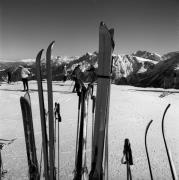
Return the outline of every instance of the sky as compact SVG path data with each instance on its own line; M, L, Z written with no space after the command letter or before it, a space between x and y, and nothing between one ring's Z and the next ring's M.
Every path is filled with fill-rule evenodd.
M168 52L179 50L179 0L0 0L0 59L17 60L31 58L35 58L39 50L46 49L51 41L55 40L55 44L53 52L53 56L80 56L88 52L98 51L99 29L100 21L104 21L108 28L114 28L115 54L129 54L139 50L145 50L151 52L155 52L162 55Z

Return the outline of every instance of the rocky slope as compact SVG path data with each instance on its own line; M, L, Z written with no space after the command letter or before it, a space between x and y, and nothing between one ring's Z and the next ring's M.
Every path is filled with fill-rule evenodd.
M171 56L167 59L159 62L159 63L155 65L153 69L148 70L144 73L143 73L141 77L138 78L138 82L137 84L138 86L149 87L150 86L154 87L173 88L179 88L179 53L175 53L175 54Z

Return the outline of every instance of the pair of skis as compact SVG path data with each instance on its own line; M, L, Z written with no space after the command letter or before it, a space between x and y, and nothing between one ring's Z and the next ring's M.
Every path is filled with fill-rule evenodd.
M55 180L56 178L55 158L55 136L54 132L55 124L53 102L53 98L52 81L52 77L51 58L51 54L53 46L55 42L54 41L48 46L46 54L46 64L47 78L47 82L48 102L48 117L49 133L47 133L46 118L43 90L42 82L41 65L41 58L43 50L43 49L39 52L36 58L37 76L38 89L39 99L40 110L41 122L42 135L42 139L44 162L44 171L45 179L48 180ZM49 134L49 142L48 139L48 135L46 134Z
M172 177L173 180L178 180L177 174L175 169L174 162L173 162L170 150L168 147L165 136L164 121L166 113L170 106L170 105L169 103L165 110L162 118L162 134L165 146L165 147L167 154L169 164ZM148 152L147 143L147 136L148 130L150 126L153 121L152 119L147 125L146 127L145 134L145 146L146 152L148 163L150 174L151 180L153 180L153 176L151 167L150 160Z
M92 96L93 103L92 126L92 147L91 170L89 176L86 167L86 134L87 127L86 112L86 105L88 97L88 90L84 87L82 87L82 93L79 97L79 101L78 110L78 115L77 136L76 150L75 171L75 175L74 180L82 180L80 179L87 180L85 179L94 180L108 180L108 132L109 110L110 93L111 77L112 54L114 47L113 34L114 36L114 30L112 29L109 30L105 24L101 21L99 29L99 55L98 68L97 93L96 98Z
M43 88L42 84L41 63L41 58L43 51L43 49L39 52L36 58L37 75L38 89L39 98L40 112L41 121L42 139L43 158L44 160L44 172L45 180L55 180L56 178L55 160L54 131L54 114L53 103L52 82L51 57L51 53L53 45L54 45L54 41L47 47L46 58L47 79L48 101L48 116L49 124L48 122L49 128L49 140L48 142L48 137L46 121L47 117L46 116L44 101ZM40 179L40 175L38 165L35 142L33 126L32 112L31 107L30 95L26 92L25 96L20 98L20 102L21 106L23 119L24 129L26 145L27 154L29 170L29 175L31 180L33 179L38 180Z

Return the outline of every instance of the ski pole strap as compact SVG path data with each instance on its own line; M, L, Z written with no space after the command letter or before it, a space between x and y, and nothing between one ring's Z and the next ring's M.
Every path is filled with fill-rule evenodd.
M129 163L129 165L133 165L133 161L132 152L130 144L129 139L125 139L124 145L123 156L123 158L124 156L126 161L124 161L126 162L122 161L123 164Z
M55 103L55 119L59 121L57 122L61 122L60 108L60 104L59 103Z

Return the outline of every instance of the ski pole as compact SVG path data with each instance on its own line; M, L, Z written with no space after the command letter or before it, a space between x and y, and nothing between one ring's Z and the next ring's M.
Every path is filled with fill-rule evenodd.
M75 168L77 164L77 157L78 145L79 133L80 119L80 115L81 101L81 92L77 95L79 96L78 105L78 113L77 126L77 130L76 143L76 148L75 161Z
M105 135L105 150L104 165L104 180L108 180L108 126L107 124Z
M147 125L146 127L145 134L145 146L146 152L148 163L150 174L151 180L153 180L153 177L151 167L149 156L148 152L147 143L147 136L148 130L150 126L153 121L152 119Z
M61 121L60 108L60 104L59 103L55 103L55 119L57 122L58 127L57 125L58 130L57 128L57 132L58 136L57 134L58 142L57 143L58 147L57 150L58 150L57 154L58 160L57 170L58 178L59 180L59 151L60 145L59 147L60 142L59 137L59 124Z
M60 148L59 144L60 142L59 137L60 139L59 134L59 120L58 122L58 180L59 180L59 165L60 167L59 158L59 148Z
M130 145L129 139L125 139L124 144L123 156L122 161L121 159L122 164L126 164L127 176L127 180L132 180L132 176L130 168L130 165L133 165L133 161L132 152ZM125 157L125 161L123 160Z
M59 180L59 173L60 161L59 157L60 155L59 151L60 147L60 136L59 131L60 133L59 127L60 129L59 124L61 121L60 109L60 105L58 102L57 107L57 113L58 117L57 115L58 127L58 180Z
M167 154L169 164L171 173L172 174L172 178L173 180L177 180L178 179L177 176L174 164L172 159L170 150L168 148L165 137L164 126L164 121L166 113L170 106L170 105L169 103L165 110L163 115L162 122L162 133L165 146Z
M0 180L1 180L2 170L2 161L1 150L3 146L4 145L0 144Z
M41 149L40 162L39 173L39 177L41 177L41 171L42 159L42 146Z

